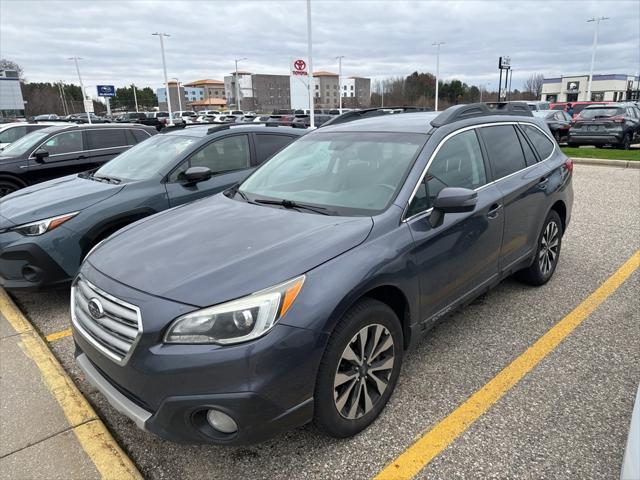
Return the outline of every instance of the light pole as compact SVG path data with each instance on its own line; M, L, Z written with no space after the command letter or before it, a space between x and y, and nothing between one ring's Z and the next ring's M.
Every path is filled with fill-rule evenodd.
M90 112L87 111L86 104L85 105L86 96L84 87L79 67L79 65L78 61L83 59L80 57L75 56L68 59L74 61L77 72L78 77L81 88L83 100L83 104L84 110L87 115L88 122L89 124L93 123L91 121Z
M240 110L241 108L240 94L240 90L238 74L238 63L239 61L248 60L246 59L248 58L244 57L239 59L235 59L235 73L236 95L236 101L237 109Z
M384 108L384 97L385 85L384 80L382 80L381 85L381 108Z
M595 17L588 20L587 19L587 23L595 22L594 36L592 54L590 70L589 79L588 78L587 96L586 101L591 101L591 97L592 81L595 59L596 52L597 46L599 25L601 21L610 19L607 17L601 16L603 17Z
M138 106L137 97L136 88L135 84L132 84L132 88L133 92L135 107L137 113L139 111ZM108 102L108 98L107 96L107 100Z
M180 86L180 82L178 78L173 77L172 79L176 81L177 88L177 92L179 104L179 111L182 112L181 92Z
M341 56L334 57L339 60L339 71L338 75L339 91L339 113L342 114L342 96L343 92L341 78L342 80L342 60L344 57L342 54Z
M161 51L164 76L166 92L168 110L169 114L169 120L168 126L174 126L171 105L170 99L169 84L168 82L166 64L163 37L168 37L171 35L161 32L156 32L151 35L159 36L160 42Z
M315 128L315 113L314 102L313 73L312 50L312 35L311 12L311 1L307 0L307 23L308 45L308 61L309 93L310 125L311 129Z
M436 69L436 77L435 82L436 80L435 97L435 111L438 111L438 103L439 81L439 62L440 46L444 44L446 42L434 42L431 46L436 46L437 50Z

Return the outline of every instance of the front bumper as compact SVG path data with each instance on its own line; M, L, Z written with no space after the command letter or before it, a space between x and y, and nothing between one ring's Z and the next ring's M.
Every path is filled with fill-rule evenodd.
M101 352L74 327L73 332L76 345L76 361L88 379L116 409L131 419L141 428L169 440L182 443L248 444L262 441L280 432L307 423L313 416L313 396L317 371L328 335L307 329L278 324L265 336L244 344L223 347L214 345L170 345L161 343L166 326L176 317L196 308L142 293L102 275L85 262L81 272L92 283L111 295L140 308L144 332L125 363L121 365L110 359ZM216 431L206 422L206 411L211 408L221 411L232 417L239 427L235 434L225 434Z
M47 285L57 284L70 281L70 277L61 267L45 250L35 243L23 243L0 249L0 286L9 289L20 289L37 288Z

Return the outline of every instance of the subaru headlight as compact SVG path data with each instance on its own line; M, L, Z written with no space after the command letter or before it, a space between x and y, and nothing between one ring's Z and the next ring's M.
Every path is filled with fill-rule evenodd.
M80 212L75 212L36 221L14 227L11 230L26 236L38 236L43 234L56 228L77 215Z
M259 337L267 333L287 312L295 300L302 287L305 279L304 275L282 284L263 290L242 298L218 305L202 309L182 316L173 321L166 333L164 339L164 343L193 344L233 344L248 341Z

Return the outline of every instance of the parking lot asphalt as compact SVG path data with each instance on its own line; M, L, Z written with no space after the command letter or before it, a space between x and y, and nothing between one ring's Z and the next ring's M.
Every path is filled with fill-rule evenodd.
M344 440L327 439L311 425L289 432L265 443L247 447L189 446L170 443L138 430L131 421L121 416L84 380L73 362L73 340L68 335L53 341L49 345L143 474L150 479L177 478L371 478L379 472L428 430L442 420L583 301L640 248L640 170L578 165L574 169L575 203L571 223L563 241L561 258L553 280L543 287L532 288L510 279L437 325L423 342L407 354L397 389L379 420L355 438ZM566 339L431 462L417 474L418 478L618 478L635 395L640 379L640 269L636 271ZM13 294L17 303L44 336L69 328L68 293L65 289Z

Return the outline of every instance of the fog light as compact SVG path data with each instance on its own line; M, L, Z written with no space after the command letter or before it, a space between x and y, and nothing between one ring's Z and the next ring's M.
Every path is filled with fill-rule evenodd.
M235 433L238 429L236 422L228 415L220 411L212 409L208 411L207 416L208 423L216 430L228 434Z
M30 265L25 265L22 269L22 274L25 279L30 282L37 282L41 279L41 275L42 271L38 268Z

